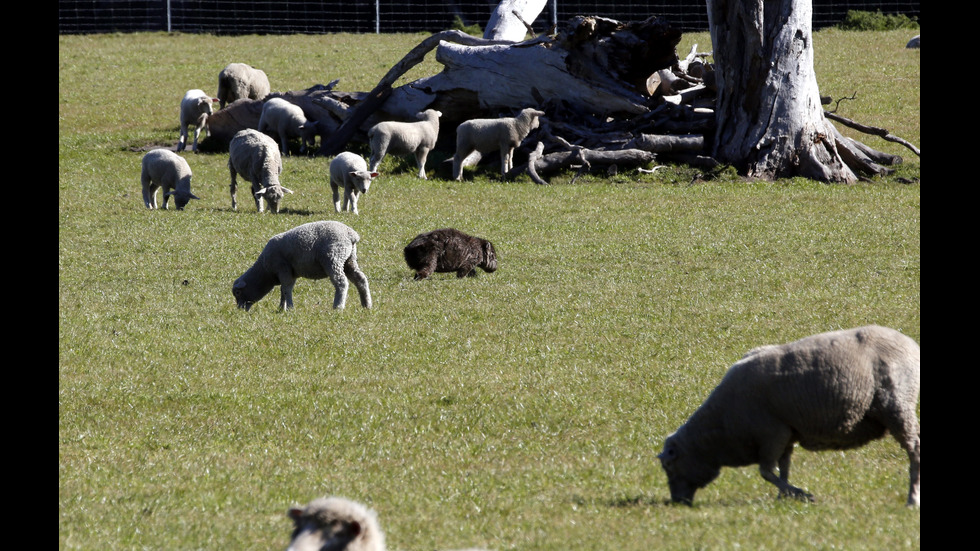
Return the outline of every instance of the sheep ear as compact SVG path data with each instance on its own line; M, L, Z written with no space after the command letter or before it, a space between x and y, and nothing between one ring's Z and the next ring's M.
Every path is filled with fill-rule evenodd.
M258 196L260 195L264 195L265 193L269 188L265 188L265 187L261 189L257 191L256 191L254 195Z
M302 515L303 510L299 508L294 507L287 510L287 515L294 521L298 522Z
M360 523L356 521L352 521L349 526L351 536L356 538L361 532L361 527Z
M370 176L372 179L378 177L379 175L379 173L377 172L372 172L371 171Z
M236 281L233 285L233 289L240 289L245 288L247 282L243 281L239 280L240 281Z
M192 194L189 194L189 198L191 199L200 200L200 198Z
M291 190L287 188L280 186L283 191L287 193L293 194L294 192Z

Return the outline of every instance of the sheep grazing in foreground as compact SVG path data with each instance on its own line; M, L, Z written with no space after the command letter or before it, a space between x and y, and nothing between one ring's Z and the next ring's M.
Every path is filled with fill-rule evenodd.
M374 511L357 502L341 497L322 497L314 500L303 507L289 508L288 515L293 521L294 527L288 551L385 551L385 538Z
M342 152L333 159L329 165L330 183L334 203L336 211L349 210L355 214L359 213L357 206L358 198L361 193L367 193L373 179L380 175L376 172L368 170L366 161L359 155L349 152ZM343 188L343 205L341 202L339 192Z
M920 437L916 408L920 386L920 347L915 341L893 329L873 325L813 335L784 345L759 346L729 368L721 382L681 428L667 438L658 457L666 472L672 501L691 504L696 491L717 478L721 467L758 464L761 477L779 488L779 495L812 501L814 496L788 483L790 459L796 441L807 450L841 450L859 447L890 432L907 453L910 461L910 486L907 505L919 506Z
M271 89L269 81L265 72L243 63L230 63L219 73L218 80L217 97L222 109L227 104L243 98L262 100L270 93Z
M191 199L200 199L191 192L191 184L192 172L186 160L168 149L155 149L146 153L142 159L141 184L144 203L148 209L157 209L156 192L158 188L163 188L163 210L168 209L169 196L174 196L176 210L182 210Z
M271 98L264 103L257 128L260 132L269 133L275 133L279 137L282 155L289 155L288 142L289 138L301 138L301 153L306 153L307 147L314 148L318 129L316 121L307 119L301 107L281 98Z
M230 191L233 210L237 210L237 175L239 174L247 181L251 183L251 190L259 213L263 212L263 199L268 201L271 212L278 213L280 210L280 203L286 193L294 193L289 189L281 186L279 179L282 169L282 161L277 144L272 138L254 129L244 129L235 134L230 143L228 164L231 178Z
M513 167L513 152L528 135L531 131L539 126L539 117L544 116L545 112L527 107L514 118L482 119L474 119L461 123L457 128L457 146L453 161L453 178L461 182L464 162L474 151L484 154L494 151L499 151L501 159L501 172L504 177Z
M404 257L409 267L416 271L415 280L425 279L435 272L456 272L458 278L476 275L475 268L479 267L490 274L498 268L495 248L490 241L478 237L474 237L452 228L445 228L417 235L404 249Z
M290 508L286 514L293 521L294 527L287 551L386 551L385 536L378 521L376 512L360 503L341 497L329 496L315 499L304 506ZM476 547L458 551L485 551Z
M329 278L335 287L334 309L344 309L350 280L358 290L362 307L371 308L372 304L368 280L358 266L356 258L356 245L360 240L359 234L350 227L335 221L319 221L304 224L274 236L268 242L253 265L234 282L232 291L238 306L248 311L252 305L269 293L275 285L280 285L280 310L293 308L292 291L298 278L316 279Z
M207 119L212 113L212 103L218 99L209 97L203 90L193 89L186 92L181 101L179 114L180 132L177 150L179 152L185 149L188 136L188 126L195 125L194 136L192 151L196 153L198 149L198 139L202 129L207 129L207 135L211 135L207 125Z
M368 132L371 150L370 166L372 172L376 172L381 161L387 154L396 155L405 155L414 154L419 168L419 177L426 180L425 165L428 153L434 148L439 134L439 117L443 116L439 110L429 109L417 114L419 121L413 122L383 121L373 126Z

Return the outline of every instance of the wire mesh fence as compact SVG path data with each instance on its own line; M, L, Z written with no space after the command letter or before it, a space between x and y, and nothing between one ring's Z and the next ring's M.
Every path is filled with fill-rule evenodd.
M59 0L59 34L154 31L224 34L318 34L338 32L379 33L441 31L459 25L484 27L498 0L273 0ZM553 24L577 15L597 15L621 21L640 21L652 16L662 17L683 32L697 32L709 29L705 0L635 0L590 1L548 0L546 7L532 24L536 31L543 32ZM900 14L921 19L919 0L813 0L813 26L818 29L839 24L850 10Z

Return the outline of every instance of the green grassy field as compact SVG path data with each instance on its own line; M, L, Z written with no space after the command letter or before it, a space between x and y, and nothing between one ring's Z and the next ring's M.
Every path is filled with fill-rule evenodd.
M692 184L692 169L674 166L649 174L622 170L614 177L561 175L542 187L525 178L501 182L490 168L463 182L414 178L411 162L386 158L381 176L359 203L361 215L333 212L325 158L288 157L280 180L297 193L285 197L283 213L258 215L241 191L238 213L229 209L227 154L187 154L197 200L183 212L145 210L138 185L142 152L151 145L173 146L178 138L178 102L190 87L215 93L217 72L230 61L246 61L267 71L275 91L295 90L341 78L338 89L366 91L424 35L215 36L150 34L59 36L59 548L64 549L285 549L291 529L286 508L326 494L347 496L377 509L390 549L646 550L651 549L891 549L920 547L920 511L906 508L908 458L891 438L849 452L796 452L791 481L817 495L815 505L779 499L754 467L727 469L687 507L665 505L670 495L657 456L665 437L683 423L735 360L752 347L870 322L893 327L920 341L920 191L918 158L902 146L843 130L873 147L907 158L895 175L846 187L806 181L748 182L729 174ZM919 50L904 50L909 32L827 32L813 36L821 94L858 98L841 104L841 115L883 128L919 146ZM360 232L359 262L370 281L375 307L365 311L352 288L346 311L332 310L333 287L326 281L299 280L293 312L279 313L277 288L248 313L235 307L230 284L252 263L270 237L304 222L337 219ZM414 282L401 250L417 233L448 225L496 243L501 269L462 280L449 273ZM711 48L704 33L685 36L677 51ZM405 81L441 70L431 55Z

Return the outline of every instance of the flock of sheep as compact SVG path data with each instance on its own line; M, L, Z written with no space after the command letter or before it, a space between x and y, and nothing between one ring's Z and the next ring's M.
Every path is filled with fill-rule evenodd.
M723 379L683 426L667 437L658 457L665 472L672 501L691 505L695 492L716 478L724 466L758 465L761 477L778 488L778 495L813 501L811 494L788 483L791 454L796 444L808 450L839 450L856 448L890 433L907 453L910 463L907 505L919 507L920 432L917 412L920 378L920 347L914 340L893 329L871 325L809 336L790 343L757 347L729 368ZM356 261L357 231L335 220L306 223L271 238L253 265L232 284L237 305L247 310L279 284L281 292L280 309L292 308L292 290L297 278L330 278L335 288L334 308L344 308L349 282L354 284L364 308L372 307L369 283ZM267 101L258 128L242 130L232 139L229 150L232 208L236 208L236 174L248 180L259 213L265 200L273 212L278 212L282 198L291 191L278 182L287 139L301 138L304 147L312 147L317 123L306 118L300 109L282 100ZM385 155L415 155L423 179L427 155L435 145L441 112L429 109L414 122L382 122L370 129L371 166L359 155L345 151L331 160L329 173L335 209L357 212L357 197L368 190ZM289 550L383 551L386 543L374 512L361 504L341 497L326 497L288 511L295 525ZM490 273L497 269L496 251L490 241L447 228L421 234L404 248L405 261L421 280L436 272L456 272L458 277L473 276L477 266ZM527 108L514 118L470 120L459 125L452 174L458 180L471 153L500 150L502 174L511 169L513 152L545 113ZM265 74L244 64L231 64L221 72L216 100L197 90L188 91L181 103L178 151L184 150L190 124L196 126L193 151L215 100L223 105L242 97L262 100L270 91ZM163 188L163 209L172 195L179 210L195 197L190 188L191 171L186 161L170 150L150 150L142 160L143 199L147 208L156 209L156 189ZM275 132L280 144L265 134Z

